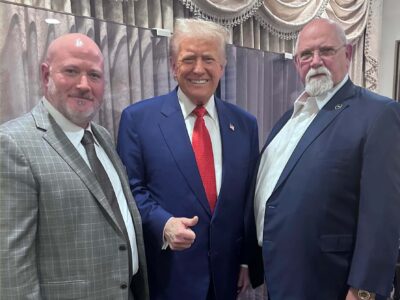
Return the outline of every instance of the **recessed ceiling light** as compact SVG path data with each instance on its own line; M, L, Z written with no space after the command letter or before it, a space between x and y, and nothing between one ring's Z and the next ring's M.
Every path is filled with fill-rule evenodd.
M60 24L61 22L59 20L52 18L46 18L45 21L47 24Z

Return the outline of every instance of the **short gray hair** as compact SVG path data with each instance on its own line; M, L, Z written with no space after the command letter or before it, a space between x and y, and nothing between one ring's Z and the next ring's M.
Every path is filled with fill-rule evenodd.
M170 41L170 56L174 61L179 51L180 41L184 38L213 39L219 44L219 46L221 53L223 59L226 59L226 52L225 48L229 40L229 31L224 27L218 24L213 22L200 19L187 19L179 18L175 20L174 32Z
M294 50L294 54L297 55L299 41L300 39L301 33L304 28L308 27L309 24L314 22L319 21L325 22L333 26L335 31L336 31L337 36L341 42L345 45L347 44L347 40L344 29L337 23L329 19L319 17L312 20L303 27L303 28L299 33L296 41Z

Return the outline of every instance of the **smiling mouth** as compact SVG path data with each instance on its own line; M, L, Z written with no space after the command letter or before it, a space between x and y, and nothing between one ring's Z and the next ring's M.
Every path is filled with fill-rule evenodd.
M197 80L191 79L193 80L188 80L193 84L205 84L209 81L208 80L204 79L195 79Z
M75 98L74 99L77 103L79 105L84 105L86 102L91 101L89 102L93 101L93 99L89 97L75 96L71 96L71 98Z

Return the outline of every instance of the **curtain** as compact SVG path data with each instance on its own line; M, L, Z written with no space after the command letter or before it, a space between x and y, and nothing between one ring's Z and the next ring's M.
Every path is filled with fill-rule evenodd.
M0 2L0 22L2 30L0 36L0 55L1 59L0 70L0 124L30 110L39 100L42 94L40 86L40 63L44 60L49 43L56 37L68 32L80 32L86 34L95 40L101 49L105 58L106 85L103 105L96 119L100 123L108 129L115 138L117 133L121 110L131 103L147 98L166 93L176 85L169 71L168 46L168 38L154 36L151 30L88 18L17 5L9 4ZM45 18L55 18L61 22L57 25L50 25L45 22Z
M351 65L350 76L354 82L371 90L378 90L378 78L379 66L378 62L381 26L382 0L236 0L78 0L14 0L14 2L82 16L89 16L104 20L127 24L145 28L163 28L172 31L175 17L198 17L215 21L229 28L231 32L231 41L234 45L282 53L286 52L293 53L294 47L294 41L300 29L310 20L317 17L329 18L339 23L345 30L348 39L355 46Z
M95 120L104 125L116 138L121 111L130 104L157 95L165 94L176 86L169 69L168 38L156 36L153 30L129 25L66 13L58 13L48 10L35 8L28 6L0 2L0 25L5 29L0 31L0 52L2 64L0 66L0 124L30 110L38 101L42 95L40 79L40 63L44 60L49 43L58 36L67 32L80 32L86 34L95 40L102 50L105 60L106 87L103 106ZM225 73L220 83L219 96L246 109L257 117L259 124L260 142L264 141L273 124L292 103L302 87L291 59L285 59L283 54L267 52L230 45L227 50L228 61ZM55 18L61 22L57 25L50 25L45 22L45 18ZM51 5L55 5L57 1L51 1ZM58 1L59 6L66 7ZM78 2L72 3L71 8Z
M225 73L221 80L221 97L229 102L234 103L248 111L257 117L259 129L259 139L261 144L265 141L268 134L276 122L293 103L303 89L303 85L297 75L293 61L285 58L283 54L265 52L242 47L230 46L227 50L227 64Z

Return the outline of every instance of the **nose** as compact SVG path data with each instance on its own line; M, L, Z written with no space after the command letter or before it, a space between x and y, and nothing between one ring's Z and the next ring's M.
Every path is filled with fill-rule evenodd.
M85 73L81 74L79 81L77 85L77 88L84 91L90 90L90 87L87 75L88 74Z
M199 74L204 73L204 64L202 60L202 58L201 60L200 58L196 60L193 71L194 73L198 73Z
M313 54L312 60L310 64L310 66L314 68L318 68L318 67L322 66L323 62L318 51L314 51Z

